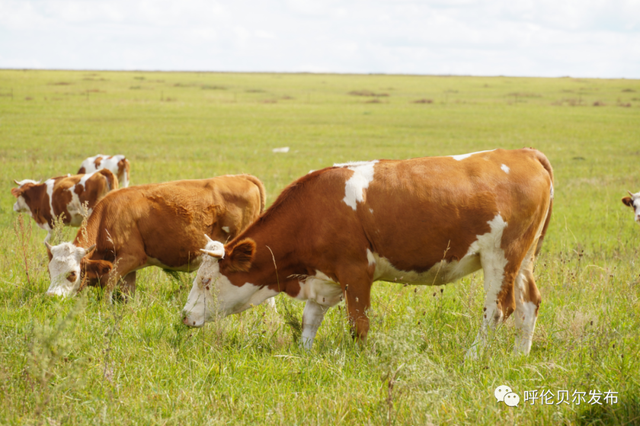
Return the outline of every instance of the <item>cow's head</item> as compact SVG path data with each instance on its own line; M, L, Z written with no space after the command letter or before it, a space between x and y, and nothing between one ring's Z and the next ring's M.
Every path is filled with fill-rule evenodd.
M113 267L112 263L104 260L91 260L89 258L96 246L94 245L88 248L78 247L71 243L62 243L56 246L52 246L45 242L49 258L49 271L51 282L46 294L66 297L74 295L79 289L83 279L98 279L102 276L107 276Z
M640 192L634 194L627 190L630 196L622 198L622 203L630 207L634 210L635 221L640 225Z
M17 199L13 207L13 211L20 213L25 212L29 212L30 210L25 197L26 195L28 198L29 189L40 183L29 179L26 179L21 181L13 180L18 186L18 188L12 188L11 192Z
M227 276L236 273L249 272L255 254L256 244L252 239L244 239L229 248L205 235L208 241L205 249L200 249L204 253L202 262L199 268L186 304L183 310L183 323L192 327L201 327L206 322L232 314L244 311L253 305L257 305L277 293L273 291L247 282L240 286L234 285Z

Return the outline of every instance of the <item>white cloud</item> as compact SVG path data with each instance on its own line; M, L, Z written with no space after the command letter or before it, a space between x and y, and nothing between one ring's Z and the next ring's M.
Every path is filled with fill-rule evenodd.
M274 0L267 2L252 0L192 0L184 2L167 0L0 0L0 67L13 67L181 70L371 72L391 73L513 75L619 77L640 78L640 0L426 0Z

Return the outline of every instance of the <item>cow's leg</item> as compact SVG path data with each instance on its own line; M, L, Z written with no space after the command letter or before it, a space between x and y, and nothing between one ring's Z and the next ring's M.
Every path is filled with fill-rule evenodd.
M135 270L141 266L142 266L135 256L121 256L113 263L114 267L107 277L102 277L101 284L106 290L105 295L110 304L113 300L113 293L117 286L119 286L122 293L125 297L125 300L134 294L136 285L136 275Z
M302 335L299 344L302 347L307 350L311 349L312 345L318 329L320 326L329 307L321 305L312 300L307 300L303 313Z
M278 313L276 305L275 298L273 297L271 297L266 300L266 304L277 314Z
M365 343L369 329L369 321L367 313L370 307L370 295L372 284L372 274L373 268L364 268L359 272L354 268L345 274L338 274L338 280L342 285L345 293L349 320L355 332L354 338Z
M481 327L471 347L466 354L466 358L476 359L479 351L485 346L489 327L494 330L498 324L509 316L514 310L513 291L513 287L517 271L517 267L520 263L520 259L512 259L508 261L504 256L502 249L498 248L489 255L481 256L481 262L484 272L484 279L485 299L483 311L483 318Z
M541 302L541 296L537 288L533 275L534 254L533 250L535 246L534 244L525 258L516 279L515 288L515 322L520 335L516 339L514 349L514 353L527 355L530 351L534 331L537 318L538 309Z

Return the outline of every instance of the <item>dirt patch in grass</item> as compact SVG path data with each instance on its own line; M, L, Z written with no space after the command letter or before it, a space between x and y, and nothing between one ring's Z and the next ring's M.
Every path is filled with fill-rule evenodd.
M419 104L432 104L433 102L433 100L431 99L417 99L419 100L412 101L412 103Z
M387 93L377 93L372 91L366 90L360 90L358 91L350 91L348 94L352 96L374 97L387 97L390 95Z

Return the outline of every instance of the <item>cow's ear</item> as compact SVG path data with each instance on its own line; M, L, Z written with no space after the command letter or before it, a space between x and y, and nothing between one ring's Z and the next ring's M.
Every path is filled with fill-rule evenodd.
M23 191L21 188L12 188L11 190L11 194L15 196L17 198L22 195Z
M626 205L626 206L633 207L633 202L631 198L629 197L625 197L621 199L622 203Z
M113 265L111 262L104 260L93 260L84 258L82 261L82 266L86 277L92 279L98 279L102 276L109 274L113 267Z
M228 254L229 264L229 270L236 272L246 272L250 269L256 250L256 243L251 239L248 238L241 241L234 246Z

